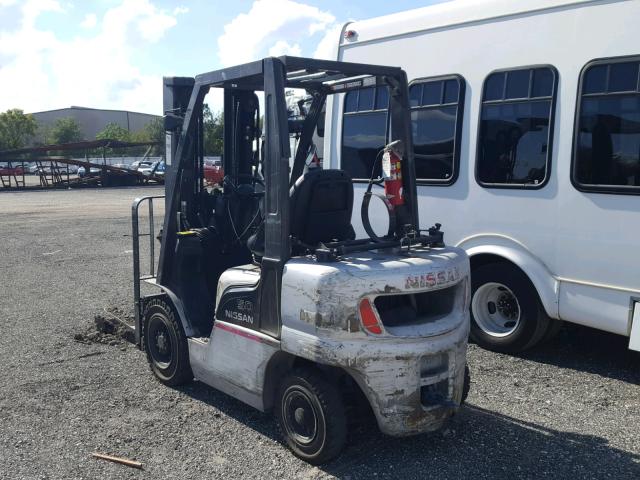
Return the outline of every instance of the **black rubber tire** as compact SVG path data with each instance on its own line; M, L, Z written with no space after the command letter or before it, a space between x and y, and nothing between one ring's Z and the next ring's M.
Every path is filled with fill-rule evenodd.
M143 314L143 345L151 370L158 380L164 384L173 387L185 384L193 380L193 374L190 366L187 340L182 327L178 320L177 314L170 303L162 299L152 299L145 307ZM163 326L168 336L171 354L166 366L155 358L153 352L151 329L156 328L151 322L160 322L156 325Z
M552 340L556 337L562 328L564 324L563 320L549 319L549 324L545 333L540 343L542 344Z
M466 365L465 363L464 380L462 395L460 404L462 405L466 402L470 389L471 378L470 371L467 363Z
M520 325L510 334L503 337L492 336L482 330L477 324L471 311L471 323L470 338L481 347L490 350L505 353L517 353L531 348L542 340L549 326L549 319L542 305L537 292L531 281L519 268L507 263L493 263L480 266L472 271L471 279L472 287L472 299L479 287L487 283L500 283L509 288L516 298L520 307Z
M309 463L315 465L324 464L338 455L342 450L345 444L347 435L347 422L343 400L337 386L327 381L319 371L310 368L296 370L287 375L280 384L276 397L275 412L279 429L284 441L296 456ZM307 444L298 441L291 432L286 411L286 399L301 394L307 397L317 420L317 426L315 433Z

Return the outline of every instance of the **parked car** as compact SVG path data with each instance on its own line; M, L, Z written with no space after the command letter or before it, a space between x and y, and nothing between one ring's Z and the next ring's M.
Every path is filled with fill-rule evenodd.
M15 166L9 167L9 166L5 164L1 166L0 167L0 175L16 175L16 176L20 175L20 176L24 174L25 170L22 166Z
M77 174L79 168L77 165L65 164L58 164L57 169L60 173L61 174L66 175L67 173L72 174Z
M78 177L82 178L86 176L87 176L86 169L84 166L80 166L77 171L77 173ZM89 176L97 175L101 172L101 168L91 167L90 169Z
M152 176L153 174L155 180L162 182L164 178L165 170L166 166L164 161L156 161L149 165L143 164L136 170L146 176Z
M204 175L206 183L211 184L209 185L221 184L224 177L224 172L221 160L217 159L211 160L205 159L204 164Z
M137 171L145 175L150 176L155 167L156 163L157 162L140 162L140 164L137 168Z
M53 167L49 165L43 165L41 166L37 166L35 169L34 174L41 175L45 174L48 175L54 172L61 174L66 174L66 170L64 170L60 167Z
M143 160L139 160L141 161L136 161L131 164L129 168L133 169L134 170L142 171L151 168L154 162L153 161Z
M152 171L157 176L165 177L164 176L166 168L166 165L164 161L159 161L161 162L154 162L155 170Z

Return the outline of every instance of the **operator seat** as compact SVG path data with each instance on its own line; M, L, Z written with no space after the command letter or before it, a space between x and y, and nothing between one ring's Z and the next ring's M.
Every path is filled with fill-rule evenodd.
M355 232L351 224L354 194L352 180L349 174L344 170L318 168L309 171L300 177L290 189L290 219L291 235L294 240L292 248L294 255L301 254L309 246L314 247L321 243L350 240L355 239ZM255 257L261 258L264 254L264 225L256 233L249 238L247 244Z
M351 223L354 191L351 177L346 171L334 169L323 169L317 168L306 173L300 177L290 189L290 221L292 237L301 243L314 247L321 243L350 240L355 239L355 233Z

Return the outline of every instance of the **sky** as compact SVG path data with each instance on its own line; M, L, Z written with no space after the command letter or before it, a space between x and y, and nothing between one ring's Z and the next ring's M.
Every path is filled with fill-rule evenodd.
M162 75L188 76L273 55L295 55L329 58L338 38L341 26L347 21L364 19L438 3L444 0L395 0L391 1L341 0L92 0L0 0L0 112L15 107L31 112L74 106L128 110L162 114Z

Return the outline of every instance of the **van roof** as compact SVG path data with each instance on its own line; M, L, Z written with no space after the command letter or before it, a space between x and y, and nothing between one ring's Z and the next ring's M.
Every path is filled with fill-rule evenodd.
M347 40L341 34L340 43L341 48L351 45L384 38L395 37L413 33L439 29L511 17L524 13L541 12L547 10L557 10L597 3L603 3L603 0L456 0L366 20L347 23L343 28L343 32L353 30L356 34ZM610 0L606 3L613 1L630 1L628 0Z

